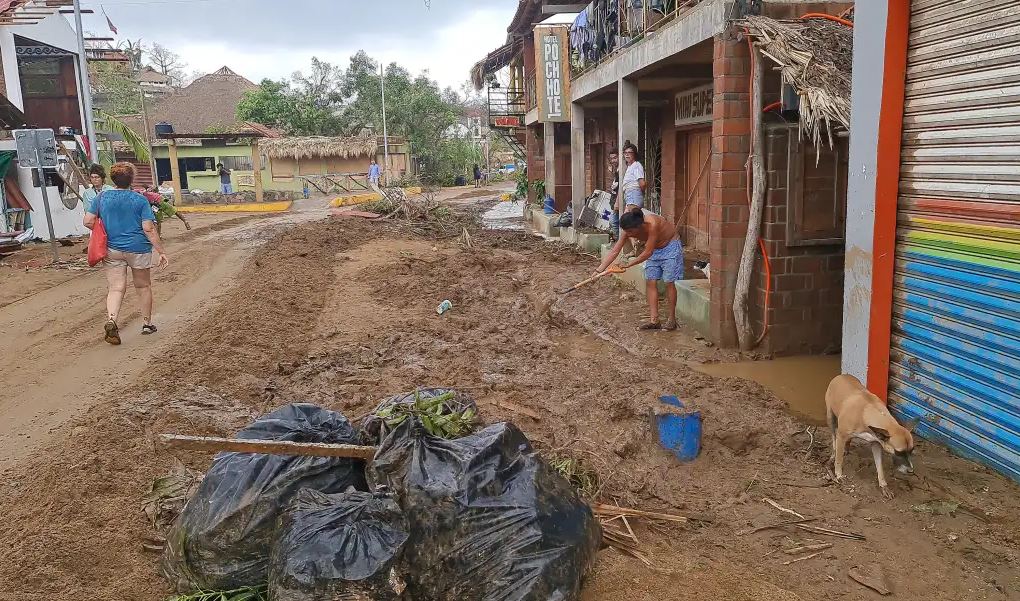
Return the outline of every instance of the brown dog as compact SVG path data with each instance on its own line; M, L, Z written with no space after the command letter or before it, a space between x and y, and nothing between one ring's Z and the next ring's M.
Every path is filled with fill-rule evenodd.
M911 431L896 422L884 402L865 388L857 378L843 374L833 379L828 387L825 397L828 421L833 433L833 457L836 480L841 481L843 477L842 467L846 445L852 438L870 443L875 463L880 487L885 498L891 499L893 495L888 488L882 464L882 450L892 454L894 467L902 473L913 473L911 455L914 445Z

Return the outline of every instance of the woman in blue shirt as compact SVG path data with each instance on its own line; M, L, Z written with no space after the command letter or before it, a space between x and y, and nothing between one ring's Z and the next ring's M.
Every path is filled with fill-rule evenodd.
M130 189L135 173L134 168L130 163L122 162L111 167L110 177L117 189L106 191L95 199L85 215L84 226L91 230L100 218L108 235L107 256L103 262L108 282L108 295L107 299L108 319L104 328L106 342L116 345L121 343L117 321L126 288L127 272L130 268L134 285L140 299L143 318L142 334L156 333L156 328L152 323L153 296L151 286L150 270L154 265L164 270L169 263L155 225L155 217L148 201L141 195Z
M98 164L93 164L89 170L89 179L92 187L86 189L82 196L85 212L88 213L95 199L103 192L114 189L114 187L106 184L106 172L102 165Z

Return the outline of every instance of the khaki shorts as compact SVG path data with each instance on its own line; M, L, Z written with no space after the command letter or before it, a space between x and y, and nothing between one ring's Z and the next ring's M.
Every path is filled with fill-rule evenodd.
M103 261L104 267L113 268L122 268L127 267L138 270L145 269L149 269L153 267L153 253L132 253L120 251L112 249L108 249L108 255Z

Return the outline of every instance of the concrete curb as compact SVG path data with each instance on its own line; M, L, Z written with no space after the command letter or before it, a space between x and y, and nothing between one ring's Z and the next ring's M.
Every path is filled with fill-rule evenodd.
M276 202L250 203L222 204L192 205L179 206L175 207L176 211L182 213L213 213L236 212L283 212L289 210L294 201L278 201Z

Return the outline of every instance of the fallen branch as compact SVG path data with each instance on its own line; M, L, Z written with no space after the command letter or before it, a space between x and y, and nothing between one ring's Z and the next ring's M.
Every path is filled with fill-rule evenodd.
M159 435L159 443L172 448L210 452L232 452L326 457L337 457L368 460L375 456L376 448L368 446L316 443L302 443L286 441L230 439L211 437L199 437L170 434Z

